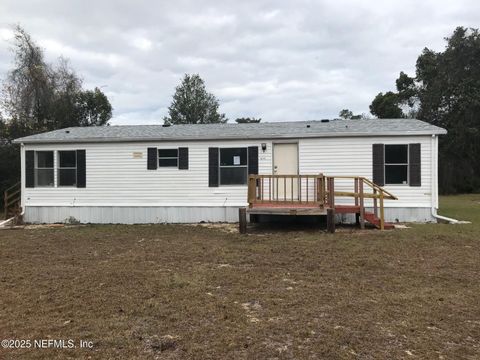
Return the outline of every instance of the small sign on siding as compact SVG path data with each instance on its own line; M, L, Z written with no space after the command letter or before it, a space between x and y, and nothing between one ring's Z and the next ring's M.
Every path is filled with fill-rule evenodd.
M132 153L133 157L134 158L143 158L143 152L134 152Z

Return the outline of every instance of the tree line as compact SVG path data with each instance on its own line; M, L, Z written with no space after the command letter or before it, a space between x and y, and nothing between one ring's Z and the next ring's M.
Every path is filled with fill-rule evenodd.
M397 90L378 94L373 100L370 106L371 113L380 118L416 118L447 129L448 134L439 139L439 189L443 193L480 192L480 35L478 29L458 27L450 37L445 38L446 46L444 50L439 52L425 48L417 58L415 76L410 76L401 71L395 83Z
M480 35L478 29L461 27L457 27L450 37L445 38L446 46L444 50L437 52L426 47L417 58L415 75L411 76L401 71L395 82L395 91L380 92L373 100L369 107L371 114L376 117L393 119L404 118L416 118L447 129L448 134L439 139L439 188L441 193L480 192ZM362 115L354 115L349 109L343 109L338 116L347 119L360 119Z

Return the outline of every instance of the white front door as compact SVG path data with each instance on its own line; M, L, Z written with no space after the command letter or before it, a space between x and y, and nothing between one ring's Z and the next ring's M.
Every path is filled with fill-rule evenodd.
M298 175L298 143L279 143L277 144L273 144L273 175ZM289 201L298 199L298 180L295 178L278 178L280 179L274 179L273 189L276 198L278 193L278 201L283 201L281 200Z

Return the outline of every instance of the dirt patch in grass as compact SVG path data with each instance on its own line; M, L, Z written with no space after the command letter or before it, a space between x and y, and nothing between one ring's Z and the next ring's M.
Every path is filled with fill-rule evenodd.
M411 228L386 232L374 231L346 231L331 235L309 227L278 230L256 226L248 236L210 226L91 226L10 230L0 231L0 338L5 339L72 339L93 341L93 348L57 349L0 349L0 358L29 358L58 359L71 358L174 359L193 358L210 359L253 358L310 359L341 358L347 359L398 358L480 358L480 308L478 299L480 264L479 225L475 222L467 225L415 225Z

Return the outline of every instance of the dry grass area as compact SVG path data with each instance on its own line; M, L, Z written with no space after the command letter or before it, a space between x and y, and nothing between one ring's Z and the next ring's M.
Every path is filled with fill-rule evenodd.
M279 229L256 227L246 237L220 227L159 225L151 226L91 226L13 230L0 231L0 339L81 339L93 341L93 349L0 349L0 358L33 358L56 359L74 358L163 359L276 359L353 359L416 358L451 359L480 357L480 195L442 198L446 215L459 216L474 223L465 225L416 225L409 229L389 231L345 231L332 235L308 228Z

